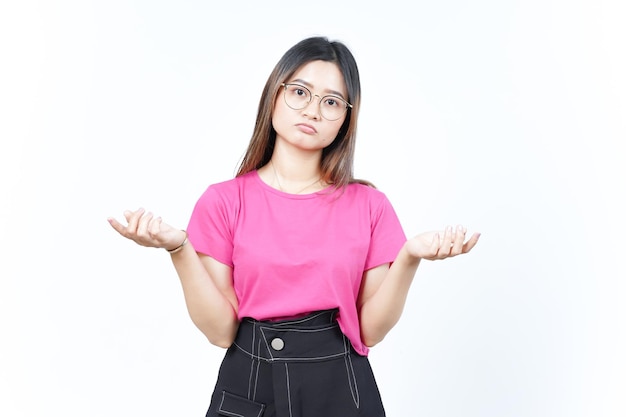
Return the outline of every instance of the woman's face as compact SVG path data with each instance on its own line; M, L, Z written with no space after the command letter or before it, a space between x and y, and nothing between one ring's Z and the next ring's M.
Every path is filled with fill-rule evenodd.
M299 85L290 87L292 98L296 100L308 92L298 86L306 87L312 95L311 101L301 109L296 110L288 105L285 99L285 88L281 88L275 102L272 121L276 134L276 142L283 141L290 145L306 150L320 150L331 144L336 137L345 119L347 112L336 120L329 120L322 116L320 101L322 97L329 96L324 106L338 106L338 108L345 108L345 104L340 100L333 99L333 97L347 100L347 90L342 73L336 64L324 61L313 61L302 66L284 83ZM326 117L330 112L324 109L323 113Z

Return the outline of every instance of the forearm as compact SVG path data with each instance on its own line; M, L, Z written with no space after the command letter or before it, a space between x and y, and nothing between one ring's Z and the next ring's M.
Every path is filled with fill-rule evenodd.
M420 261L420 258L411 257L404 246L390 267L380 285L374 294L365 301L360 310L361 335L365 344L370 347L380 342L400 319L412 281Z
M232 344L239 325L236 311L232 304L225 295L217 286L200 260L191 244L187 244L181 251L171 255L172 261L177 272L182 286L186 304L191 319L198 328L208 339L214 345L226 348Z

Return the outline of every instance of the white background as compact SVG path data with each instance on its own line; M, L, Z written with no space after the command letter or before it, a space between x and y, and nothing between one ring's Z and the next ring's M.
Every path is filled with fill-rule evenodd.
M210 345L188 319L179 283L165 251L141 248L115 234L105 219L142 206L161 215L170 223L184 228L196 199L208 184L232 177L252 132L256 108L265 80L283 52L302 38L319 34L344 41L353 51L361 70L363 93L356 167L357 176L371 180L391 198L408 235L460 222L483 235L472 255L420 266L402 320L370 356L389 416L467 417L506 416L626 416L625 152L626 124L626 5L622 0L438 1L359 1L271 2L1 0L0 13L0 416L204 416L223 351Z

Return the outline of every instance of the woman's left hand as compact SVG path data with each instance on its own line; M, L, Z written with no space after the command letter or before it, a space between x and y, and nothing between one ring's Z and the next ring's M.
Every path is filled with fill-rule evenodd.
M451 226L446 227L444 231L434 231L422 233L408 240L405 245L407 252L412 256L423 259L434 260L439 260L467 253L476 245L481 233L474 233L466 242L466 236L467 230L464 226L460 225L455 228Z

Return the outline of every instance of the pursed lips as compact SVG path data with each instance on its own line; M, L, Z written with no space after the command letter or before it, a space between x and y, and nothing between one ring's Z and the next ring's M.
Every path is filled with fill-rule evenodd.
M296 125L296 126L300 128L303 132L311 134L313 133L317 133L317 130L312 126L308 124L304 123L300 123Z

